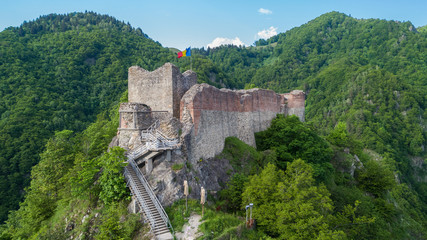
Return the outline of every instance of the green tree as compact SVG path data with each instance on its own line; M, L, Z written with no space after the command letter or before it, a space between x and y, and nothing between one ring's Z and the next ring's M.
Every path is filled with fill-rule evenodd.
M243 204L254 203L253 215L257 222L257 224L260 228L273 236L283 239L342 239L347 236L341 231L336 231L332 229L328 222L333 209L333 203L329 197L329 193L324 185L316 186L313 176L313 171L310 165L299 159L289 163L285 173L272 164L268 164L264 170L258 175L251 176L243 195Z
M224 189L221 193L222 198L227 200L228 201L227 206L230 210L236 212L241 210L242 196L246 182L248 181L248 177L243 174L235 173L227 183L227 188Z
M106 204L110 204L115 201L122 199L129 194L126 187L126 183L123 176L123 168L127 165L125 156L124 155L125 150L119 147L110 148L110 152L105 153L100 159L99 162L102 171L101 175L99 179L100 183L101 191L99 195L100 199Z
M52 216L59 200L69 195L68 174L68 170L72 167L75 153L74 145L73 132L69 130L65 130L60 132L56 132L54 137L49 140L46 146L46 150L41 155L41 161L33 168L31 176L32 180L23 203L21 203L20 209L12 213L7 223L9 228L8 232L12 235L14 239L21 238L27 238L38 231L43 221Z
M286 117L282 115L277 115L277 117L272 120L271 125L267 130L257 133L256 134L256 142L258 150L266 150L271 149L276 151L279 162L279 166L283 169L285 169L285 163L295 159L300 158L309 163L322 163L329 162L332 155L332 151L327 142L318 135L314 131L307 127L294 115Z
M356 178L359 182L359 186L366 191L371 193L378 197L386 193L386 191L391 190L393 186L397 183L395 181L393 172L386 166L375 160L371 160L365 163L364 162L364 167L357 172Z

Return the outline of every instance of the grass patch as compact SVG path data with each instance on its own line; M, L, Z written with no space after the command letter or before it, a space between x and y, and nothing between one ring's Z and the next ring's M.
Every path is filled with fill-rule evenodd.
M165 209L168 215L172 225L174 229L174 231L178 232L182 231L182 228L184 224L188 222L188 218L190 217L190 214L194 212L201 215L202 207L197 200L192 199L188 199L188 207L186 211L186 206L185 199L181 199L181 200L175 202L172 206L168 207Z
M236 215L227 213L220 211L216 211L214 205L209 205L205 204L204 213L201 224L198 230L204 234L198 239L258 239L266 239L267 235L261 232L253 230L249 230L245 228L244 223L245 219ZM176 202L170 207L166 208L166 210L175 232L182 232L183 225L187 223L191 214L194 213L201 215L202 211L202 206L198 200L190 199L188 201L188 210L185 209L185 198Z
M172 170L177 171L181 170L184 166L184 164L182 163L178 163L180 164L173 164L172 166Z
M250 174L257 173L260 168L263 164L263 154L256 151L256 149L235 137L227 137L225 140L224 149L219 156L223 158L228 159L234 171L235 172L242 173L246 175Z
M203 239L212 239L217 237L223 234L227 230L231 228L236 228L240 224L244 224L244 220L239 218L234 215L228 214L223 212L219 212L213 211L207 208L206 213L202 219L203 223L199 227L199 231L203 232L204 236Z

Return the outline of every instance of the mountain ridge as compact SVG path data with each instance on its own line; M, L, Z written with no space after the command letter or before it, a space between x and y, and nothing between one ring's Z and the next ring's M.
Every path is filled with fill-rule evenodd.
M389 198L369 198L369 194L363 198L368 202L361 207L365 209L391 208L390 201L400 208L386 213L390 222L396 217L415 224L399 228L401 238L413 233L421 234L417 227L426 225L427 183L419 180L427 173L425 164L413 164L413 159L426 158L426 113L427 42L424 27L417 31L410 22L400 22L375 19L355 19L342 13L332 12L320 16L301 26L280 34L259 44L262 48L244 48L232 46L223 46L213 49L193 49L193 68L198 74L200 82L207 82L219 87L242 88L261 87L281 92L297 88L307 92L306 113L309 126L325 137L344 123L349 134L360 141L363 148L374 150L386 167L393 170L402 185L389 194ZM0 33L0 190L0 195L4 201L0 207L0 219L4 221L8 212L18 207L17 203L23 199L23 187L30 185L29 172L40 159L38 154L43 152L49 139L59 132L59 137L69 137L62 130L73 130L77 135L97 119L115 120L107 116L106 109L115 105L126 88L127 68L135 64L151 71L169 61L180 67L182 72L190 68L190 61L186 58L177 60L173 50L164 48L139 30L108 16L89 12L42 16L37 20L24 23L19 27L10 27ZM341 185L330 187L334 200L339 203L343 191ZM386 228L386 222L381 222L383 229L390 234L394 231ZM108 137L115 127L109 122L109 134L101 133ZM418 213L408 206L416 204ZM348 197L347 201L352 204L354 199ZM89 127L91 133L97 133L95 129ZM398 216L398 211L408 212Z

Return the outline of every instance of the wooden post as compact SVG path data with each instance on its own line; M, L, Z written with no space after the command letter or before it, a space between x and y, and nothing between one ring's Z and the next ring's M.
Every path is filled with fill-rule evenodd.
M188 204L188 197L189 193L188 184L187 180L184 180L184 194L186 197L186 210L187 212Z
M201 189L201 197L202 211L202 217L203 219L204 208L204 204L206 200L205 197L205 190L202 186Z

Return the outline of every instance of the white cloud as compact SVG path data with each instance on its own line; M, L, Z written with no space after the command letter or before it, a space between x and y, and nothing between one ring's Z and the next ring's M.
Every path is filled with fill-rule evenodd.
M233 39L217 37L212 42L207 45L208 48L213 48L218 47L222 45L229 45L244 46L245 44L237 37Z
M268 15L272 14L272 11L268 9L260 8L258 11L259 13Z
M267 39L273 36L277 35L277 29L279 28L271 26L269 29L265 29L257 33L257 36L260 38Z

